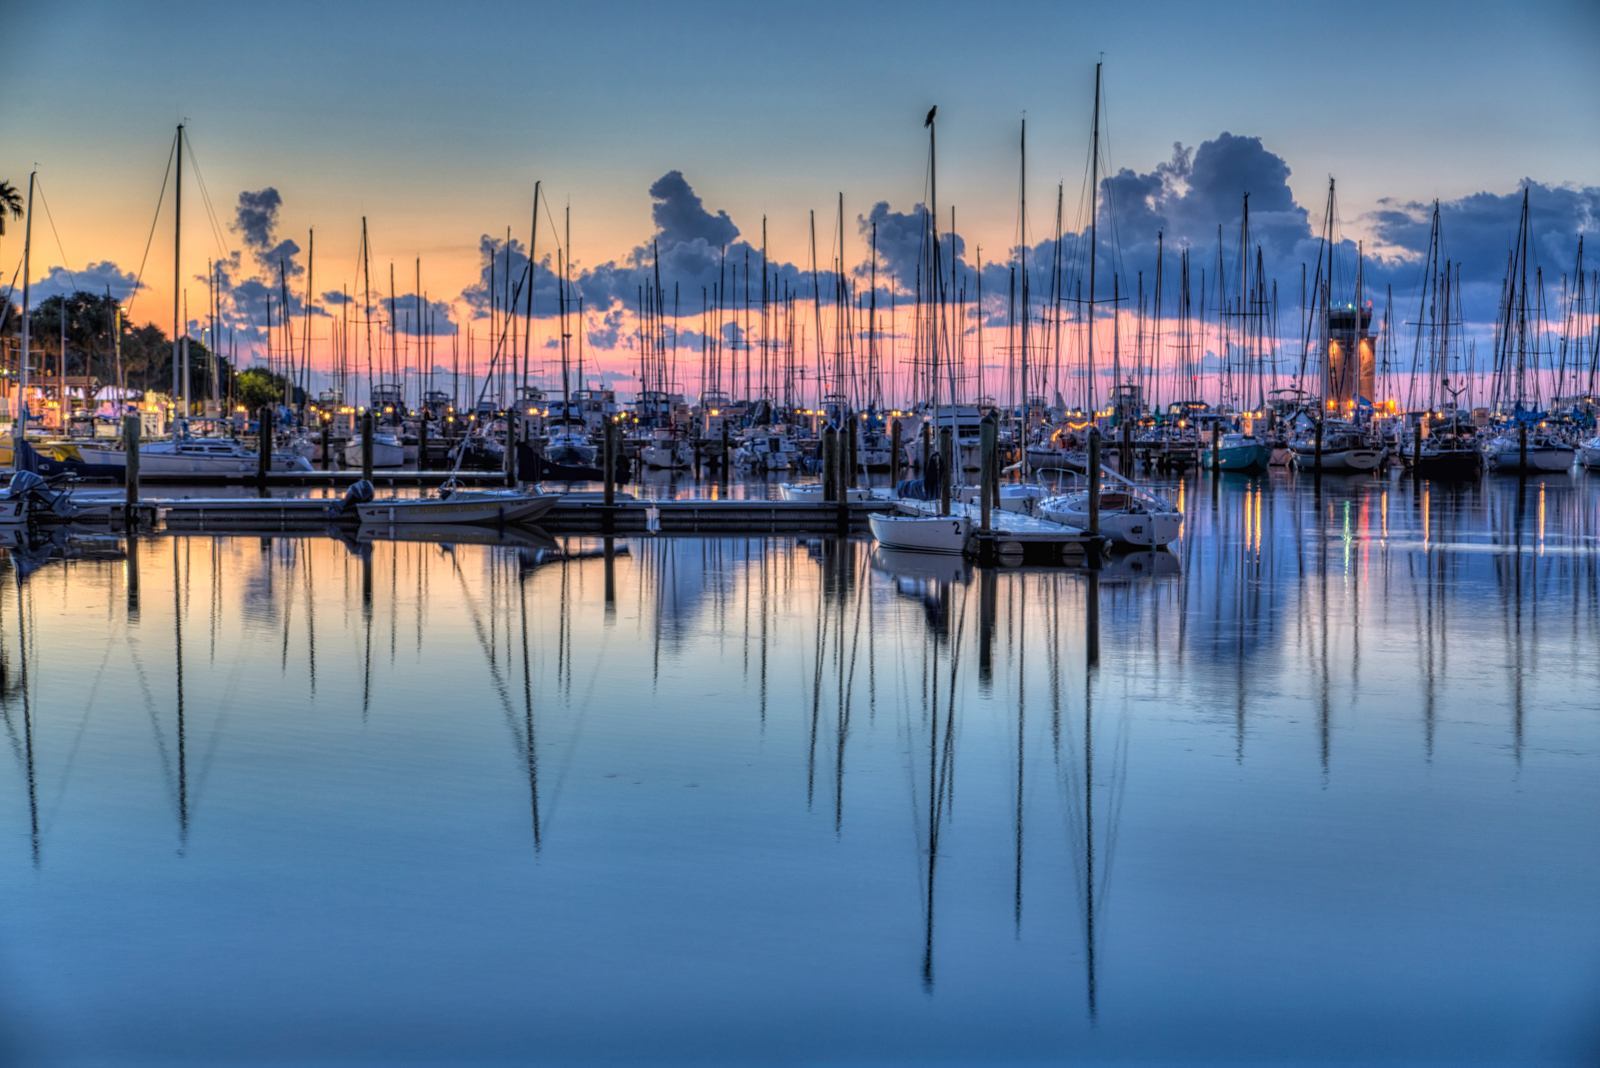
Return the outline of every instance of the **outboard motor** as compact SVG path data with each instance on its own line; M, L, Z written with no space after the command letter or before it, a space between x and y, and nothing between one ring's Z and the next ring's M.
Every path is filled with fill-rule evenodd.
M27 502L27 506L36 507L41 506L60 519L70 519L79 512L66 493L54 491L49 480L32 471L23 470L15 473L7 489L7 500ZM24 505L19 503L17 507L19 516Z
M373 483L365 478L353 483L347 490L340 503L329 507L327 513L330 518L337 518L353 510L361 504L369 502L374 498L375 492Z
M7 490L7 499L17 499L25 496L32 492L43 492L47 490L48 486L44 478L34 472L22 469L14 474Z

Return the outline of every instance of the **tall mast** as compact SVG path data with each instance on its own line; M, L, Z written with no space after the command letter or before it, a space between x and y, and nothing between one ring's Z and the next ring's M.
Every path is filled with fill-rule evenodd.
M1087 382L1088 408L1091 421L1095 410L1094 369L1094 324L1096 312L1097 208L1099 143L1098 138L1102 63L1097 62L1092 130L1091 221L1091 228L1089 251L1089 299L1087 315L1087 350L1086 355L1088 374Z
M524 338L524 350L522 383L525 388L529 383L532 327L533 323L533 296L536 253L537 224L541 182L536 180L534 195L534 203L528 255L529 264L527 285L528 289L525 306L527 323Z
M20 384L16 426L18 430L13 434L14 443L24 441L26 433L27 413L27 395L31 344L30 321L31 212L31 204L37 171L30 173L24 251L21 357Z
M939 298L940 278L938 219L936 173L936 129L934 125L936 106L930 110L925 122L930 138L930 207L928 215L930 231L931 267L928 297L930 309L934 309L929 316L931 398L934 411L934 427L938 430L938 405L939 393L938 354L940 319L942 311L942 302ZM941 477L948 477L946 472Z
M1021 426L1018 443L1021 456L1022 479L1026 480L1028 472L1027 456L1028 434L1030 426L1029 411L1028 364L1029 281L1026 259L1028 238L1026 206L1026 121L1024 116L1021 123L1020 148L1020 216L1018 242L1021 279L1022 310L1021 323L1020 370L1022 387ZM979 316L981 321L982 312L980 307Z
M371 391L373 384L373 358L371 332L370 248L368 238L366 217L362 218L362 265L364 281L363 300L365 331L366 360L369 384L369 405Z
M184 126L180 123L177 128L175 205L174 264L174 328L173 332L172 393L175 403L179 397L180 377L179 363L181 347L180 339L181 335L180 325L182 292L181 279L181 211L183 140ZM174 414L187 416L187 399L184 395L182 408L175 408ZM174 418L173 435L177 436L178 419Z

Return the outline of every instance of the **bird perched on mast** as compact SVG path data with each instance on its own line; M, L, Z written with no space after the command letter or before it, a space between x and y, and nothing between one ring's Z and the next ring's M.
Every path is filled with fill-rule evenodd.
M924 126L926 127L930 126L934 120L937 109L936 105L929 110L925 119Z

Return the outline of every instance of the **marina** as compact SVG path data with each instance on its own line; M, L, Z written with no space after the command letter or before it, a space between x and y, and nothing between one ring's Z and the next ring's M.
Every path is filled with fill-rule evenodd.
M1593 2L1486 10L1413 0L1345 13L1298 5L738 5L707 3L273 6L86 2L17 11L0 83L0 1068L654 1068L1568 1068L1600 1059L1600 175Z

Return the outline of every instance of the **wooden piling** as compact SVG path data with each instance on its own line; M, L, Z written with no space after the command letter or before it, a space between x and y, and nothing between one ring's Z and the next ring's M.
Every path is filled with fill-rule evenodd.
M1211 469L1214 473L1220 470L1220 423L1213 422L1211 429Z
M417 467L418 471L427 470L428 452L428 422L425 415L419 420L418 429L418 458Z
M832 425L824 428L822 435L822 446L823 450L822 465L823 498L825 502L834 502L838 497L837 474L837 434Z
M1088 468L1087 472L1089 499L1089 534L1098 537L1100 532L1099 525L1101 445L1100 435L1097 429L1091 428L1089 432L1088 449Z
M516 447L518 436L516 427L517 423L514 412L508 409L504 414L505 430L503 462L505 485L509 487L514 487L517 479L516 460Z
M362 413L361 430L362 437L361 454L361 462L362 478L371 481L373 469L373 454L374 420L373 413L369 410Z
M858 441L859 419L852 419L848 423L849 427L845 460L845 474L844 485L851 489L858 488Z
M330 421L325 413L322 420L320 440L322 455L322 463L324 471L330 470L331 459L331 436Z
M1527 470L1527 424L1523 422L1519 424L1519 471L1525 474Z
M903 445L903 428L900 419L894 419L891 425L891 454L889 472L889 484L891 489L898 483Z
M123 418L123 442L126 456L125 477L125 523L130 529L135 525L140 497L140 476L139 472L140 454L141 418L137 415L128 415Z
M1422 437L1422 427L1420 421L1414 426L1412 468L1414 478L1420 479L1421 475L1420 465Z
M1314 470L1320 474L1322 469L1323 437L1323 424L1320 415L1314 426Z
M257 477L258 485L264 488L266 484L266 476L271 470L273 434L273 414L270 406L263 406L258 412L258 454Z
M849 532L849 489L854 487L855 443L855 420L846 420L845 427L841 428L838 452L839 469L836 477L838 512L837 522L840 536L847 536Z
M604 425L602 464L603 472L603 501L607 509L615 505L616 438L617 425L608 419Z

